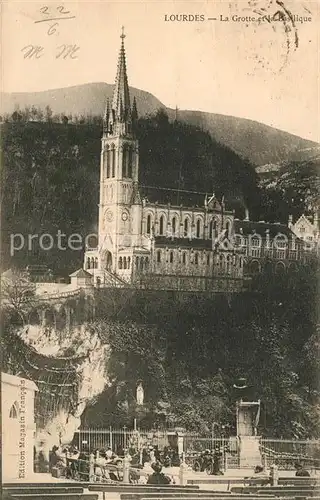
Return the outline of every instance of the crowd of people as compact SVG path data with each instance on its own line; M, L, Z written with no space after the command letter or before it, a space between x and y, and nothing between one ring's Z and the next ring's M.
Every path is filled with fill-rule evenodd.
M76 446L53 446L49 458L49 469L53 476L58 477L63 477L86 481L93 481L110 483L123 481L123 460L126 460L129 465L129 480L133 483L144 484L150 482L150 484L169 484L172 480L161 472L163 466L170 467L177 459L176 454L173 449L166 447L160 452L158 446L150 446L138 452L131 446L127 451L119 446L115 454L110 446L104 449L80 452ZM149 474L140 470L149 465Z
M119 447L116 454L110 446L104 449L89 450L80 452L76 446L53 446L49 458L49 469L54 477L63 477L86 481L92 481L112 483L124 480L124 460L126 460L129 473L129 482L139 484L167 484L174 483L173 478L162 473L162 467L180 466L180 458L177 451L170 447L165 447L160 451L157 445L153 446L149 445L138 452L132 445L126 450ZM223 452L219 449L211 451L207 449L196 456L192 466L193 470L202 471L207 470L209 474L221 475ZM268 484L271 477L261 465L256 465L252 479L254 484L258 482L262 485ZM299 463L295 463L296 476L310 476L309 472Z

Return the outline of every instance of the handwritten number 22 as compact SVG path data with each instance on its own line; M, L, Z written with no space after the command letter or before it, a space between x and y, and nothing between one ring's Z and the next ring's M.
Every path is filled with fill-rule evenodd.
M56 10L57 10L62 14L68 14L71 12L66 10L65 10L63 5L59 5L61 6L58 6ZM43 6L40 10L43 14L50 15L49 11L48 10L48 6Z

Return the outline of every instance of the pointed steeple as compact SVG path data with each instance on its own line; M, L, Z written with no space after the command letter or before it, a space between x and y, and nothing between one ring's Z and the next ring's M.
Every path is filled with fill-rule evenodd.
M108 132L108 125L110 114L110 102L108 97L107 100L105 110L103 117L103 130L106 132Z
M138 119L138 115L137 106L136 97L134 96L131 115L132 116L132 120L134 121Z
M112 131L113 134L125 135L131 133L131 116L130 97L126 65L126 60L124 44L124 40L125 36L123 27L122 26L121 43L118 61L116 78L111 107L112 111L109 115L109 125L112 126L107 128Z

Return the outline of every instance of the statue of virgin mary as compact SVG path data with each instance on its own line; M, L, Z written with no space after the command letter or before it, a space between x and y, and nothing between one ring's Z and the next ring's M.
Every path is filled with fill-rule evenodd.
M138 384L136 391L136 397L137 405L143 405L144 401L144 391L141 380Z

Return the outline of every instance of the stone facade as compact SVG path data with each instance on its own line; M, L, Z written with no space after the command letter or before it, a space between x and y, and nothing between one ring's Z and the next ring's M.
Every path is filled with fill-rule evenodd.
M320 232L318 213L318 211L316 211L313 217L308 217L304 214L299 217L294 223L292 215L289 218L288 226L295 235L304 242L304 247L306 251L314 253L319 254Z
M114 284L138 283L142 286L168 289L229 290L237 291L242 288L245 274L250 275L261 270L261 259L279 260L279 270L283 263L300 259L298 245L289 250L294 233L286 226L256 223L248 221L235 221L234 212L226 207L223 200L218 200L214 194L210 196L192 192L168 190L139 185L139 145L135 135L135 122L137 118L136 102L131 107L125 59L124 34L121 43L113 100L111 105L107 102L104 118L100 165L100 187L98 247L85 250L84 269L93 276L93 285L100 286ZM276 235L283 232L289 237L286 248L275 248ZM263 240L262 247L258 252L255 239L250 239L248 235L258 233L258 238ZM271 238L271 249L267 247Z

